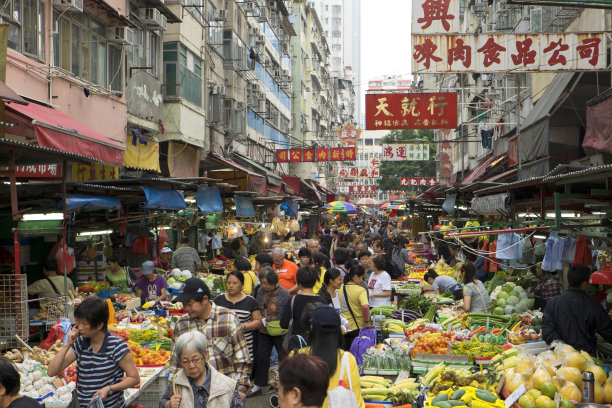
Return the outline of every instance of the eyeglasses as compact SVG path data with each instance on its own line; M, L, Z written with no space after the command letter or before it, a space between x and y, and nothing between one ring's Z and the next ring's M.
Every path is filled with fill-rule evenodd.
M188 366L191 364L196 365L202 361L204 359L201 357L196 357L190 360L181 360L181 364L184 366Z

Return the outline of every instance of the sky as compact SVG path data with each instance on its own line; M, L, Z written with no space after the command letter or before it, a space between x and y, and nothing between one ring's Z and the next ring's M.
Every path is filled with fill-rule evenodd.
M387 75L409 74L411 69L410 43L411 37L411 0L361 0L361 76L362 90L366 91L368 81L380 76ZM363 101L362 110L366 109ZM364 101L363 93L360 100Z

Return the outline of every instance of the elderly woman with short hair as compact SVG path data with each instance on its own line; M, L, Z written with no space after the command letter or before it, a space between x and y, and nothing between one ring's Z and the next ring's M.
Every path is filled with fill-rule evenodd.
M254 380L255 385L246 398L256 396L263 394L261 388L267 384L271 353L273 347L277 350L280 360L284 358L286 354L282 347L284 336L277 332L280 327L280 321L284 308L290 304L291 300L291 296L287 290L279 285L279 279L276 273L272 267L268 266L262 269L259 276L261 287L258 289L256 299L261 316L263 316L262 325L259 330L257 345L257 352L255 357Z
M237 390L237 381L220 373L208 363L208 342L206 336L198 331L192 331L183 334L177 339L174 351L177 355L181 370L177 371L160 402L160 408L243 408L243 403ZM177 389L174 394L174 385Z

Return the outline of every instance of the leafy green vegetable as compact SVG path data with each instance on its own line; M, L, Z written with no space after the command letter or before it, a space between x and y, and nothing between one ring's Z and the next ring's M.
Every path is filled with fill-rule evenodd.
M433 303L431 299L425 297L419 294L411 294L406 296L402 302L400 307L404 309L415 311L423 315L427 312Z

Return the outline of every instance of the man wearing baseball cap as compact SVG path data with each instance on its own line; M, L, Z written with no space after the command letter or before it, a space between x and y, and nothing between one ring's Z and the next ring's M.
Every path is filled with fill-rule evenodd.
M155 303L156 301L166 300L166 289L168 285L166 279L162 276L156 273L153 261L145 261L141 267L141 276L136 286L137 292L137 296L140 297L143 304L147 302Z
M181 302L187 315L180 317L176 325L174 336L175 342L181 334L191 331L200 331L206 336L211 346L209 350L210 354L208 362L219 372L238 381L240 397L244 400L247 391L250 387L250 377L252 362L238 316L232 311L226 308L218 306L210 300L210 290L204 281L198 278L188 278L180 293L172 302ZM178 357L173 353L171 357L170 373L171 377L178 368Z
M172 270L171 264L171 260L173 252L171 248L167 247L161 248L159 257L155 260L154 264L155 268L164 270L166 273Z

